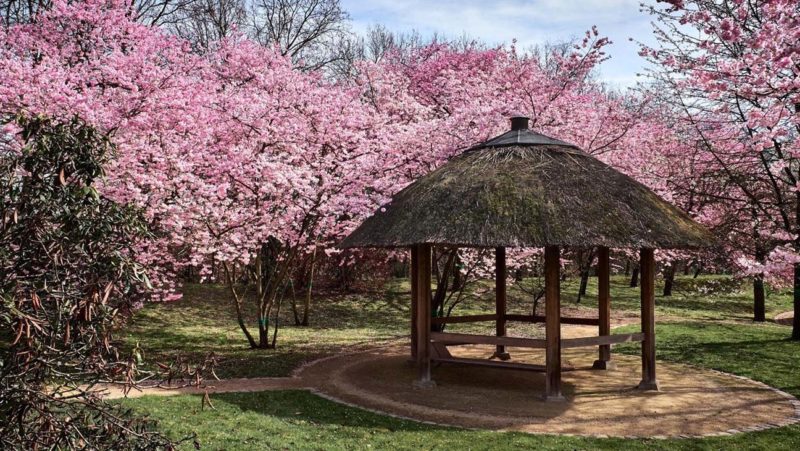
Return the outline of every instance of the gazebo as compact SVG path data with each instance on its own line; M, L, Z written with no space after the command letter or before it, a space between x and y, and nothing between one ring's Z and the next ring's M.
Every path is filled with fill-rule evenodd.
M511 117L511 131L469 148L404 189L340 243L343 248L369 247L411 248L412 310L412 356L419 370L415 384L421 387L434 386L431 376L431 362L484 365L546 372L546 400L561 400L561 349L598 346L600 352L594 369L612 368L610 345L625 342L641 342L642 378L637 388L658 391L655 358L654 280L655 276L654 249L701 248L713 241L707 230L640 183L609 166L573 145L529 130L527 117ZM496 249L496 310L493 314L431 318L431 257L432 245ZM560 255L562 248L598 248L599 318L564 318L560 311ZM609 252L611 248L639 250L641 286L641 333L610 334ZM506 314L506 247L544 248L545 316ZM506 347L540 348L545 350L545 366L491 359L471 359L452 356L446 347L465 344L496 345L496 356L507 357ZM432 332L431 323L461 323L493 320L496 324L496 335ZM545 339L511 337L506 334L506 323L512 321L545 323ZM561 324L598 325L597 337L561 339Z

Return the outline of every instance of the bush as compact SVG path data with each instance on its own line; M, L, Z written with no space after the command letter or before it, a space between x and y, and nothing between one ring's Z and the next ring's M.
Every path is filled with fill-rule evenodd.
M59 124L43 117L16 117L6 129L15 135L0 136L0 187L2 193L0 241L0 331L0 419L0 449L78 448L99 449L137 449L172 446L167 439L150 431L150 425L116 406L105 403L89 390L99 381L116 379L131 384L134 375L135 358L120 358L110 333L120 314L130 308L148 284L145 273L131 258L133 244L148 233L141 214L129 206L115 204L99 194L94 185L114 149L106 137L76 119Z

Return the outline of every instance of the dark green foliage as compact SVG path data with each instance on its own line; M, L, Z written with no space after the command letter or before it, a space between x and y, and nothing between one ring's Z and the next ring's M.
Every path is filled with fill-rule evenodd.
M140 449L169 444L169 440L148 431L148 425L87 392L86 388L103 378L132 382L134 358L120 359L110 333L116 319L134 303L148 281L141 268L132 260L131 246L147 232L140 213L129 207L118 205L101 196L94 186L113 150L106 137L77 119L59 124L42 117L14 119L20 130L18 136L0 138L0 190L2 194L0 240L0 344L0 448L15 449L87 448L96 449Z

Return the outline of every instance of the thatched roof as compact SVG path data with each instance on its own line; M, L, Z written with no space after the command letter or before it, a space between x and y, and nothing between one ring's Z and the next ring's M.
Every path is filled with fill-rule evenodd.
M570 144L529 131L526 125L517 123L512 131L467 150L432 172L420 178L395 195L391 201L369 218L341 243L340 247L398 247L424 243L456 245L470 247L542 247L548 245L575 247L605 246L615 248L694 248L708 246L713 240L708 231L679 209L660 198L645 186Z

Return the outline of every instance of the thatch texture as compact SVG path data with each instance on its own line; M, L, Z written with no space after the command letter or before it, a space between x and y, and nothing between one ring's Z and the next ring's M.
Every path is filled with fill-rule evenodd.
M660 198L645 186L571 145L527 142L523 139L487 146L477 146L454 158L436 170L422 177L394 196L392 201L369 218L341 243L341 247L398 247L424 243L455 245L469 247L542 247L548 245L575 247L607 246L613 248L694 248L707 246L713 241L708 231L679 209ZM522 134L537 135L526 130Z

